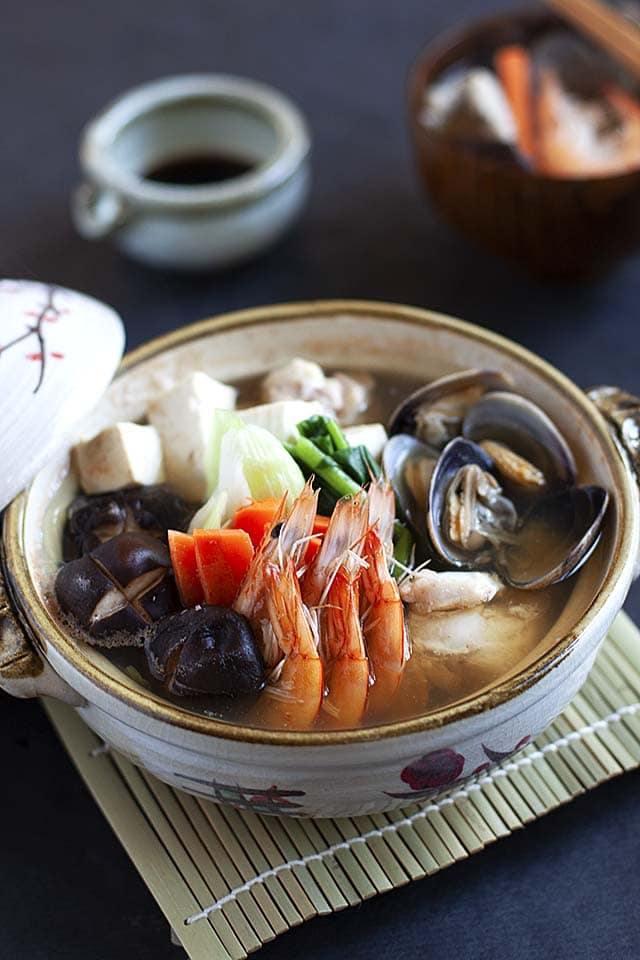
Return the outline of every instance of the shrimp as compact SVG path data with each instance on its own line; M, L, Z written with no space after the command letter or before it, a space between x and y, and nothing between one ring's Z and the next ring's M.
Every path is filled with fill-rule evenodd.
M361 496L340 499L334 509L320 548L309 568L303 576L303 598L308 606L317 607L325 596L332 581L348 550L356 550L361 552L362 543L366 529L366 499Z
M317 509L318 492L313 492L310 480L299 496L294 500L291 510L286 518L286 495L282 500L271 525L266 531L261 543L253 557L232 608L247 617L256 628L265 617L266 588L265 579L265 571L268 564L275 563L282 568L286 560L292 558L295 568L301 563L312 532ZM273 645L268 642L262 652L267 665L273 665Z
M328 589L325 605L321 611L321 645L327 669L327 688L322 708L328 726L351 727L358 725L364 713L369 689L369 662L366 654L360 619L360 593L359 580L363 569L361 557L351 549L338 568Z
M386 707L397 691L409 653L404 618L404 610L398 586L389 569L393 551L393 526L395 515L394 491L386 481L378 480L369 485L369 526L364 545L364 557L366 564L362 576L363 594L367 604L363 617L363 630L367 654L371 663L373 683L369 695L368 711L372 714L378 714Z
M384 548L390 564L393 554L393 531L395 519L395 495L392 487L385 479L379 478L372 481L368 490L368 520L370 527L374 527Z
M363 640L359 612L359 580L363 563L361 556L367 522L367 501L363 496L339 500L334 510L319 551L303 578L302 594L306 604L318 611L320 630L320 653L325 665L327 690L323 704L323 713L330 726L356 726L364 713L369 683L369 667Z
M264 570L265 604L269 627L277 644L281 659L273 672L256 709L256 719L269 727L303 729L312 725L320 709L323 693L323 665L318 652L317 616L303 604L294 560L290 557L281 565L268 562Z

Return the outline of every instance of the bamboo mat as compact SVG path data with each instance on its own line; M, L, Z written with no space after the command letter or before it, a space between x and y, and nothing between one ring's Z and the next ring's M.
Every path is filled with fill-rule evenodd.
M350 819L318 820L267 817L217 805L170 788L106 748L70 707L49 700L45 705L50 718L82 777L192 960L241 960L266 942L309 918L345 908L372 896L437 872L610 778L640 765L640 632L623 613L611 628L588 680L571 705L546 732L513 759L432 802L396 812Z

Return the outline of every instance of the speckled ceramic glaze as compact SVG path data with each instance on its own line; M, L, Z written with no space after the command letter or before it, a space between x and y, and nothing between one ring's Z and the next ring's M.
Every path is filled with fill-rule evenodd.
M342 365L374 371L393 370L426 380L468 366L499 368L512 375L518 388L542 406L561 428L574 449L582 481L599 483L614 493L607 533L597 552L579 573L560 617L547 637L500 683L448 708L421 717L374 728L335 732L277 732L230 725L188 712L149 694L108 662L97 650L72 641L60 626L47 593L59 549L55 534L46 534L53 502L63 506L72 494L65 455L49 465L7 511L4 534L6 571L19 622L14 621L0 595L0 673L5 688L22 695L48 690L75 702L82 717L104 740L166 782L206 797L247 807L257 803L275 813L302 816L356 815L401 806L432 796L511 754L543 729L566 707L587 676L601 641L624 600L631 581L638 548L639 514L635 481L611 439L606 423L588 397L544 362L502 338L449 318L405 307L361 302L323 302L256 309L207 321L154 342L128 356L119 375L92 421L92 428L113 419L140 416L148 393L171 384L189 369L202 369L223 380L259 373L299 353L329 366ZM32 675L35 656L20 632L25 628L44 661L39 678ZM21 653L25 667L21 677L14 676Z
M303 116L287 98L274 89L242 78L223 75L197 74L165 78L134 89L115 100L84 129L79 155L86 180L74 194L72 210L77 229L88 239L110 237L126 254L153 266L186 270L218 269L249 258L275 242L299 215L308 194L310 139ZM254 164L248 172L219 183L196 185L169 185L145 179L144 172L157 165L186 156L207 154L236 157Z

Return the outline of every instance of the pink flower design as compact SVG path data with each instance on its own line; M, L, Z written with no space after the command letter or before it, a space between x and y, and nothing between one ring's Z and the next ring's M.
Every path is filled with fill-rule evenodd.
M56 322L61 314L69 311L60 309L54 300L56 289L52 286L45 286L47 300L40 310L26 311L24 315L35 321L27 324L24 332L5 344L0 344L0 357L11 348L15 347L34 336L37 342L38 349L25 354L25 359L40 364L39 376L34 390L34 394L39 391L44 379L46 364L48 356L63 360L64 354L58 351L47 354L44 326L45 322ZM0 290L4 292L16 292L20 288L9 285L0 285Z

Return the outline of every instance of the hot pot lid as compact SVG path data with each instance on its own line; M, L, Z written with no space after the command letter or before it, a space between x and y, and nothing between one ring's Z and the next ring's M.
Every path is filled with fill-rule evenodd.
M122 357L125 337L121 319L113 309L91 297L58 286L32 281L0 280L0 512L31 481L38 471L68 440L75 424L94 408L110 383Z

